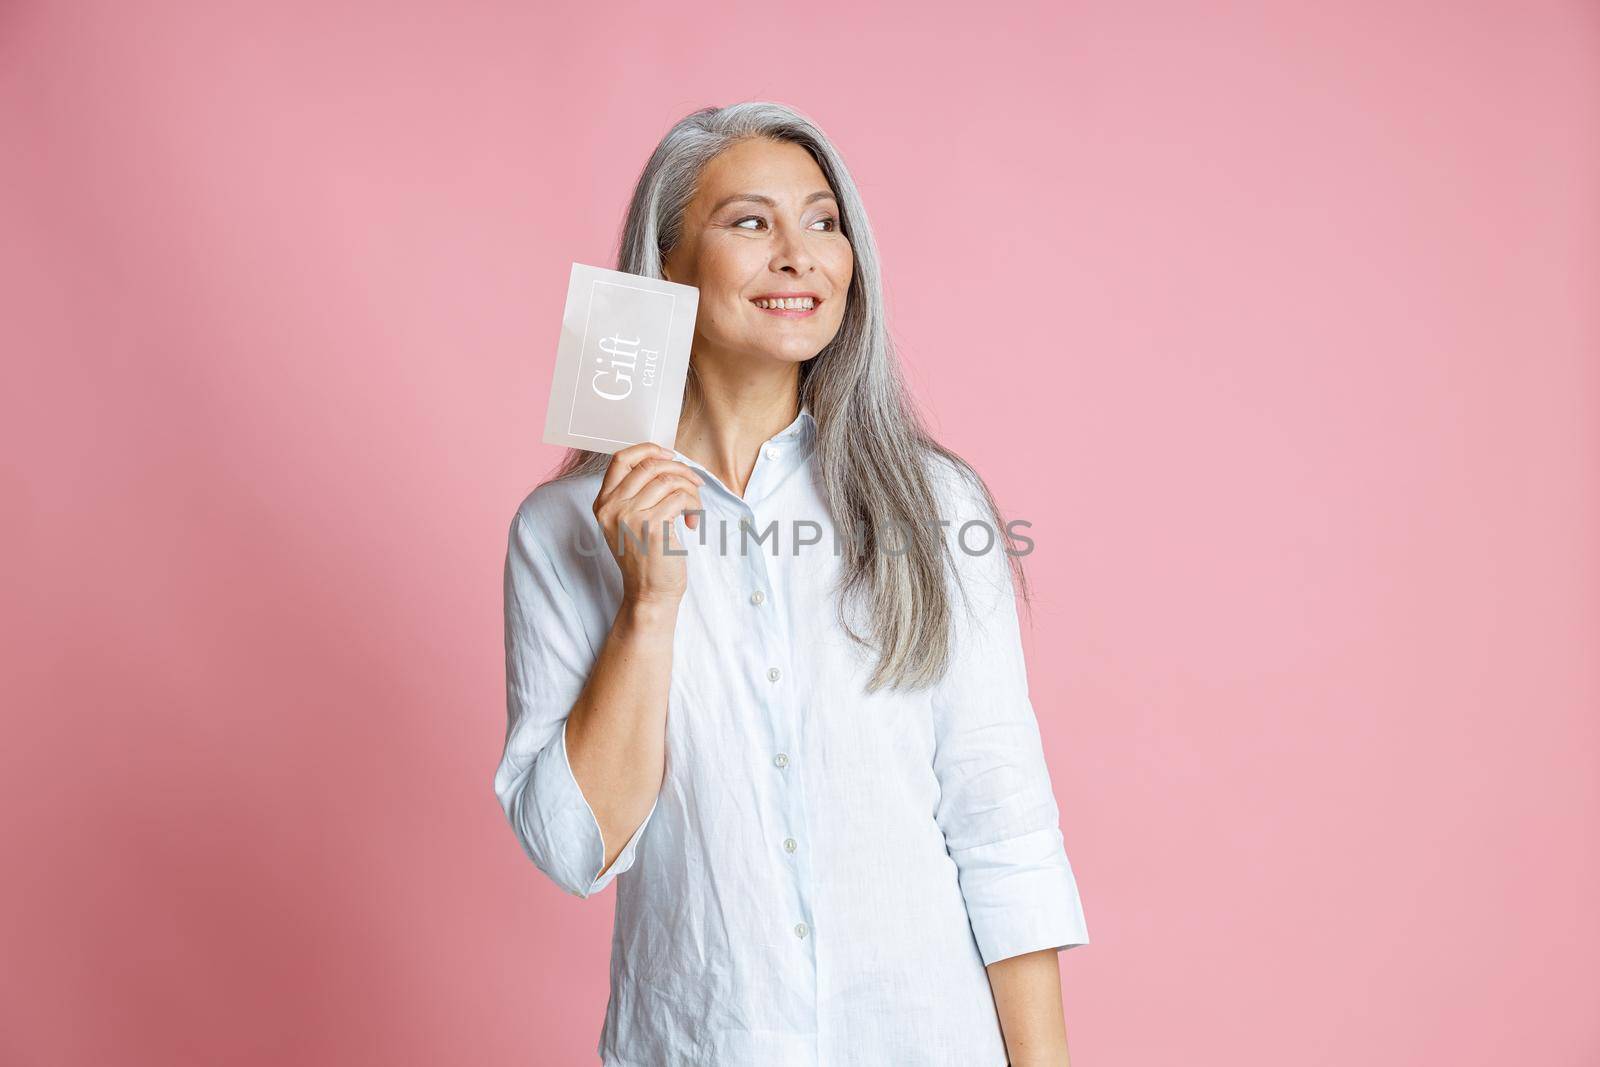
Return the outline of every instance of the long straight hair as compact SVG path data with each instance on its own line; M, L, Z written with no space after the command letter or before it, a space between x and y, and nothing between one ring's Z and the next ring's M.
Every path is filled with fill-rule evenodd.
M967 462L928 435L909 398L885 319L880 262L861 196L838 151L816 125L792 107L772 102L743 102L698 110L679 120L661 140L638 177L621 235L617 270L660 279L662 262L681 236L684 215L705 164L735 143L755 136L800 145L814 158L841 206L840 228L851 244L855 262L843 319L837 335L816 356L800 365L800 397L816 420L815 454L821 493L835 524L854 533L841 539L842 576L837 593L840 624L853 641L878 653L878 660L866 688L918 688L939 681L949 667L953 619L952 598L944 578L949 548L939 527L927 519L940 514L928 461L941 456L976 488L997 533L991 552L1009 543L1008 533L990 489ZM556 469L553 479L605 471L611 454L573 448ZM864 598L871 634L857 634L850 626L844 604L852 597ZM685 392L685 411L693 411L701 402L692 356ZM1018 555L1008 556L1027 603L1027 581Z

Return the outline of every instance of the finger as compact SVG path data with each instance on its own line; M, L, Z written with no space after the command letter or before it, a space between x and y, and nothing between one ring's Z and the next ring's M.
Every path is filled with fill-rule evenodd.
M643 486L628 500L624 510L629 513L638 513L654 507L664 499L673 491L682 489L698 491L699 483L680 474L663 472L658 474Z
M686 508L696 504L697 492L691 488L674 488L652 507L631 511L617 519L617 542L623 553L638 550L650 555L665 537L669 543L675 543L673 519Z
M664 459L647 459L631 470L618 484L609 498L617 502L633 500L651 480L661 474L675 474L691 480L696 485L703 484L703 478L692 468L676 460Z
M673 452L660 445L648 441L625 447L614 454L611 462L608 466L597 496L597 501L606 497L631 473L646 461L654 459L672 459Z
M663 513L669 517L683 516L686 525L691 529L697 529L703 516L697 513L703 511L703 504L697 487L689 489L681 491L688 494L685 499L674 501L673 497L680 495L675 493L662 501L655 510L668 509Z
M644 520L652 530L664 526L670 530L674 527L673 520L686 510L699 507L697 493L691 489L675 489L660 502L644 514Z
M643 442L625 448L614 454L607 468L597 495L597 501L611 494L624 479L642 464L650 460L669 458L671 454L662 447L651 442Z
M636 531L646 528L656 529L659 519L676 515L676 511L669 507L670 499L674 493L687 493L698 508L698 486L687 479L674 475L662 475L650 483L636 496L628 501L616 521Z

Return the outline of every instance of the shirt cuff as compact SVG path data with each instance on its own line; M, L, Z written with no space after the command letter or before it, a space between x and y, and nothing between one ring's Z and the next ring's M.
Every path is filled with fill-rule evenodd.
M951 853L959 869L959 882L982 961L985 966L1006 958L1048 948L1057 950L1090 943L1075 877L1063 846L1059 827L1036 831L1003 841L969 847Z

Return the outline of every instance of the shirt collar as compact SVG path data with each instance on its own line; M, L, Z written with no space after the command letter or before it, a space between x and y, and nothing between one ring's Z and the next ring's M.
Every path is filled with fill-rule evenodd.
M808 404L802 402L799 414L794 421L776 436L775 440L807 438L814 436L816 429L816 421Z
M816 420L808 404L802 401L799 413L793 421L762 444L762 450L777 445L792 444L809 446L816 436ZM720 479L716 479L702 464L674 448L674 458L696 470L705 473L721 485Z

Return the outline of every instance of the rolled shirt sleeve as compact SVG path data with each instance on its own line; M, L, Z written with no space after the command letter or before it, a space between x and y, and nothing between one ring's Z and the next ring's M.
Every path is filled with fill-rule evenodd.
M959 873L959 883L984 966L1028 951L1088 944L1089 939L1075 876L1064 847L1057 806L1028 689L1015 596L1003 530L996 531L992 545L984 528L973 524L966 533L967 548L990 550L972 556L961 549L960 526L977 518L993 527L980 493L966 475L944 474L945 481L955 480L946 536L961 585L952 587L952 660L948 674L934 687L935 771L941 788L936 817Z
M582 691L596 658L572 595L565 586L548 549L519 509L510 527L504 574L504 604L507 693L507 731L503 755L494 779L495 792L515 834L532 863L568 893L586 899L633 865L637 846L656 810L654 805L609 868L602 871L606 850L599 823L572 772L566 749L566 718Z

